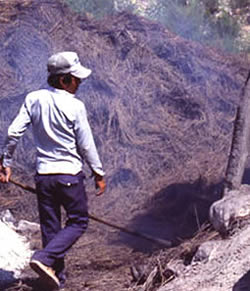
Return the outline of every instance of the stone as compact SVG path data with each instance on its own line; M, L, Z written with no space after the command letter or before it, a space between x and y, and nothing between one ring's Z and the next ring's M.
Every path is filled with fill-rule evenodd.
M207 241L200 245L198 249L193 258L192 263L202 262L206 263L207 262L214 257L214 254L219 245L218 242L214 241Z
M210 209L210 221L215 229L222 234L224 234L229 230L231 223L237 219L246 217L250 215L250 185L241 185L239 190L234 190L228 191L226 195L221 199L213 203Z
M21 274L24 269L28 264L33 252L30 241L31 238L41 230L39 224L31 222L25 220L21 220L18 222L9 209L0 212L0 240L1 244L0 253L0 290L6 290L2 288L4 288L10 284L16 281L20 278Z
M37 223L31 222L24 220L20 220L16 229L17 231L18 232L23 235L30 238L34 235L38 233L40 230L40 225Z
M6 285L15 281L20 275L22 271L28 263L32 254L29 244L25 237L20 235L16 232L10 227L6 224L0 220L0 239L1 243L0 254L0 290L5 290L3 289Z
M0 213L0 220L7 225L8 225L12 228L15 228L16 220L9 209L5 210Z

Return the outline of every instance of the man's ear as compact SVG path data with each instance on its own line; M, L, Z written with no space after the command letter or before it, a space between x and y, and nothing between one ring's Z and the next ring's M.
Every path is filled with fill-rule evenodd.
M59 79L59 83L62 89L64 89L64 90L68 88L68 85L66 81L65 83L65 76L60 76Z

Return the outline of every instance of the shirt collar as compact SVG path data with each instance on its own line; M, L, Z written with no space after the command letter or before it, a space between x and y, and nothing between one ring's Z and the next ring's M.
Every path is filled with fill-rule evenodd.
M70 93L67 91L63 89L60 89L54 88L52 89L54 93L66 96L73 98L75 97L75 94Z

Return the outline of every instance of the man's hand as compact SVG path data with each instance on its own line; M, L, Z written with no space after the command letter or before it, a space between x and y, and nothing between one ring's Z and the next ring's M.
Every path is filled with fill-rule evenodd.
M10 167L3 167L1 163L0 164L0 182L3 183L8 183L10 179L12 172Z
M102 195L104 192L106 188L106 184L104 179L103 176L97 175L99 174L94 174L95 178L95 184L97 189L99 189L99 191L95 194L98 196Z

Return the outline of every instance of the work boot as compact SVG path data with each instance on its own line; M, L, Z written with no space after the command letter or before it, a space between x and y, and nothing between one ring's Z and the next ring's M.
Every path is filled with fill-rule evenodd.
M30 265L30 266L40 277L43 282L47 285L53 289L59 289L60 285L60 283L58 279L55 274L55 272L52 268L45 265L39 261L37 260L31 260Z

